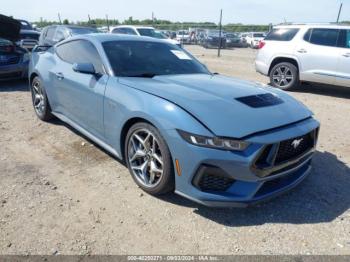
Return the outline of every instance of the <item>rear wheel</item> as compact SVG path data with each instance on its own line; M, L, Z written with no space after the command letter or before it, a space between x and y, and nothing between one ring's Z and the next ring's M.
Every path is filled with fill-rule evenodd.
M157 129L153 126L147 123L137 123L130 128L127 135L125 143L125 159L130 172L135 182L146 192L153 195L158 195L167 193L174 190L174 175L171 155L167 145Z
M270 74L270 79L271 85L277 88L284 90L292 90L298 87L300 83L299 80L299 74L298 70L296 66L290 63L286 62L282 62L282 63L277 64L271 69Z
M39 119L40 119L44 121L48 121L53 118L53 116L51 112L51 108L47 97L45 89L41 80L39 77L35 77L32 82L31 85L31 89L32 101L35 112Z

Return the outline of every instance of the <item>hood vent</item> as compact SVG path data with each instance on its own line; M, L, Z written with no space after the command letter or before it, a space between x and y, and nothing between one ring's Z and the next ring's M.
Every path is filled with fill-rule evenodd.
M267 94L263 94L248 96L244 97L236 98L236 100L244 104L254 108L258 108L272 106L280 104L284 103L283 102L283 100L277 96L270 93L265 93Z

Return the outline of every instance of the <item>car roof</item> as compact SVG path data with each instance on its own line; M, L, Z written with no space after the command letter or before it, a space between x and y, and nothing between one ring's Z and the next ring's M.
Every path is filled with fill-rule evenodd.
M135 25L120 25L113 28L127 28L142 29L154 29L154 27L148 26L143 26L139 25L141 26Z
M274 28L278 29L279 28L322 28L339 29L350 29L350 25L340 24L326 24L316 23L314 24L311 23L307 24L289 24L285 25L283 24L274 26Z
M165 43L164 40L145 36L128 35L120 34L100 33L95 33L91 34L79 35L66 39L68 40L66 40L59 43L69 42L69 41L82 39L83 40L88 40L95 43L102 43L112 41L143 41L152 42Z

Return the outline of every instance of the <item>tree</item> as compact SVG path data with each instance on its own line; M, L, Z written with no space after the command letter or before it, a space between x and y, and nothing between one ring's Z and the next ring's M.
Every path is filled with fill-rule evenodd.
M64 25L69 25L69 20L68 19L64 19L63 22Z

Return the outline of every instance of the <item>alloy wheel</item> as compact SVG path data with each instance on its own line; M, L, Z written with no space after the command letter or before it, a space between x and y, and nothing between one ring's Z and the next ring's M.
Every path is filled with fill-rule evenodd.
M290 68L284 65L282 65L276 68L275 69L273 73L272 79L275 85L282 88L287 86L291 84L293 81L294 77L292 72Z
M127 158L131 169L133 174L138 181L144 186L150 188L156 187L161 180L164 171L162 153L158 142L154 135L150 131L146 129L138 129L131 135L128 144Z
M34 81L32 85L32 92L33 104L37 114L42 115L45 111L45 100L42 88L41 87L39 82L38 81Z

